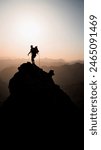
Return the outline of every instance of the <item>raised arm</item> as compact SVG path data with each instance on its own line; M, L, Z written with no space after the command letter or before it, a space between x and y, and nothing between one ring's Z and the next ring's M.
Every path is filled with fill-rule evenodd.
M31 52L31 51L27 54L29 55Z

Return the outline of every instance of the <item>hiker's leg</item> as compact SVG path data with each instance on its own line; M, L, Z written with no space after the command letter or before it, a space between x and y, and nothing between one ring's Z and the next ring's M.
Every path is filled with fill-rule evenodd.
M32 63L34 63L34 55L32 55Z

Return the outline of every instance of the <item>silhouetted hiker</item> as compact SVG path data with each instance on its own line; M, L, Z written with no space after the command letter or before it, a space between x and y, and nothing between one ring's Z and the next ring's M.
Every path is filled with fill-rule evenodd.
M31 59L32 63L34 63L34 59L36 56L36 55L39 51L36 45L34 48L32 44L30 47L31 47L30 52L29 51L28 56L31 52Z

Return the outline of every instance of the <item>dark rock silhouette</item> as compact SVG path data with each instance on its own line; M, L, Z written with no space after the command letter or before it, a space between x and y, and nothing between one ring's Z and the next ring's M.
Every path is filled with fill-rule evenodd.
M73 148L74 147L78 149L83 149L83 118L82 114L76 107L72 102L70 98L66 93L62 91L60 87L53 82L52 76L54 75L54 71L50 70L48 73L44 71L40 68L34 64L27 62L18 67L18 71L9 82L9 87L10 95L5 102L2 108L1 113L5 124L11 129L17 127L19 130L20 134L23 132L23 136L28 134L31 133L32 137L35 136L35 137L39 135L41 139L41 140L37 139L40 141L44 141L48 142L52 145L54 143L59 146L61 143L62 145L62 149L64 145L67 147L71 147L70 149L72 150ZM82 145L81 147L78 141L79 141ZM62 144L62 140L63 142L65 144ZM70 144L72 142L75 144Z

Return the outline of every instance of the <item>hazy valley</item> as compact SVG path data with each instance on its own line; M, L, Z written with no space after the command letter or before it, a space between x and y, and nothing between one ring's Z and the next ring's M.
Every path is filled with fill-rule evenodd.
M56 84L58 84L61 88L62 89L70 96L72 100L77 106L82 107L83 107L84 97L84 64L79 62L68 64L70 63L66 63L62 60L52 60L46 59L46 61L44 60L43 62L41 59L40 65L42 69L48 72L50 69L53 70L54 70L54 74L53 78ZM18 66L22 63L27 61L23 59L19 60L0 60L0 61L2 65L0 67L0 101L1 103L6 99L9 94L8 85L9 81L17 71ZM37 60L37 65L39 66L38 62Z

